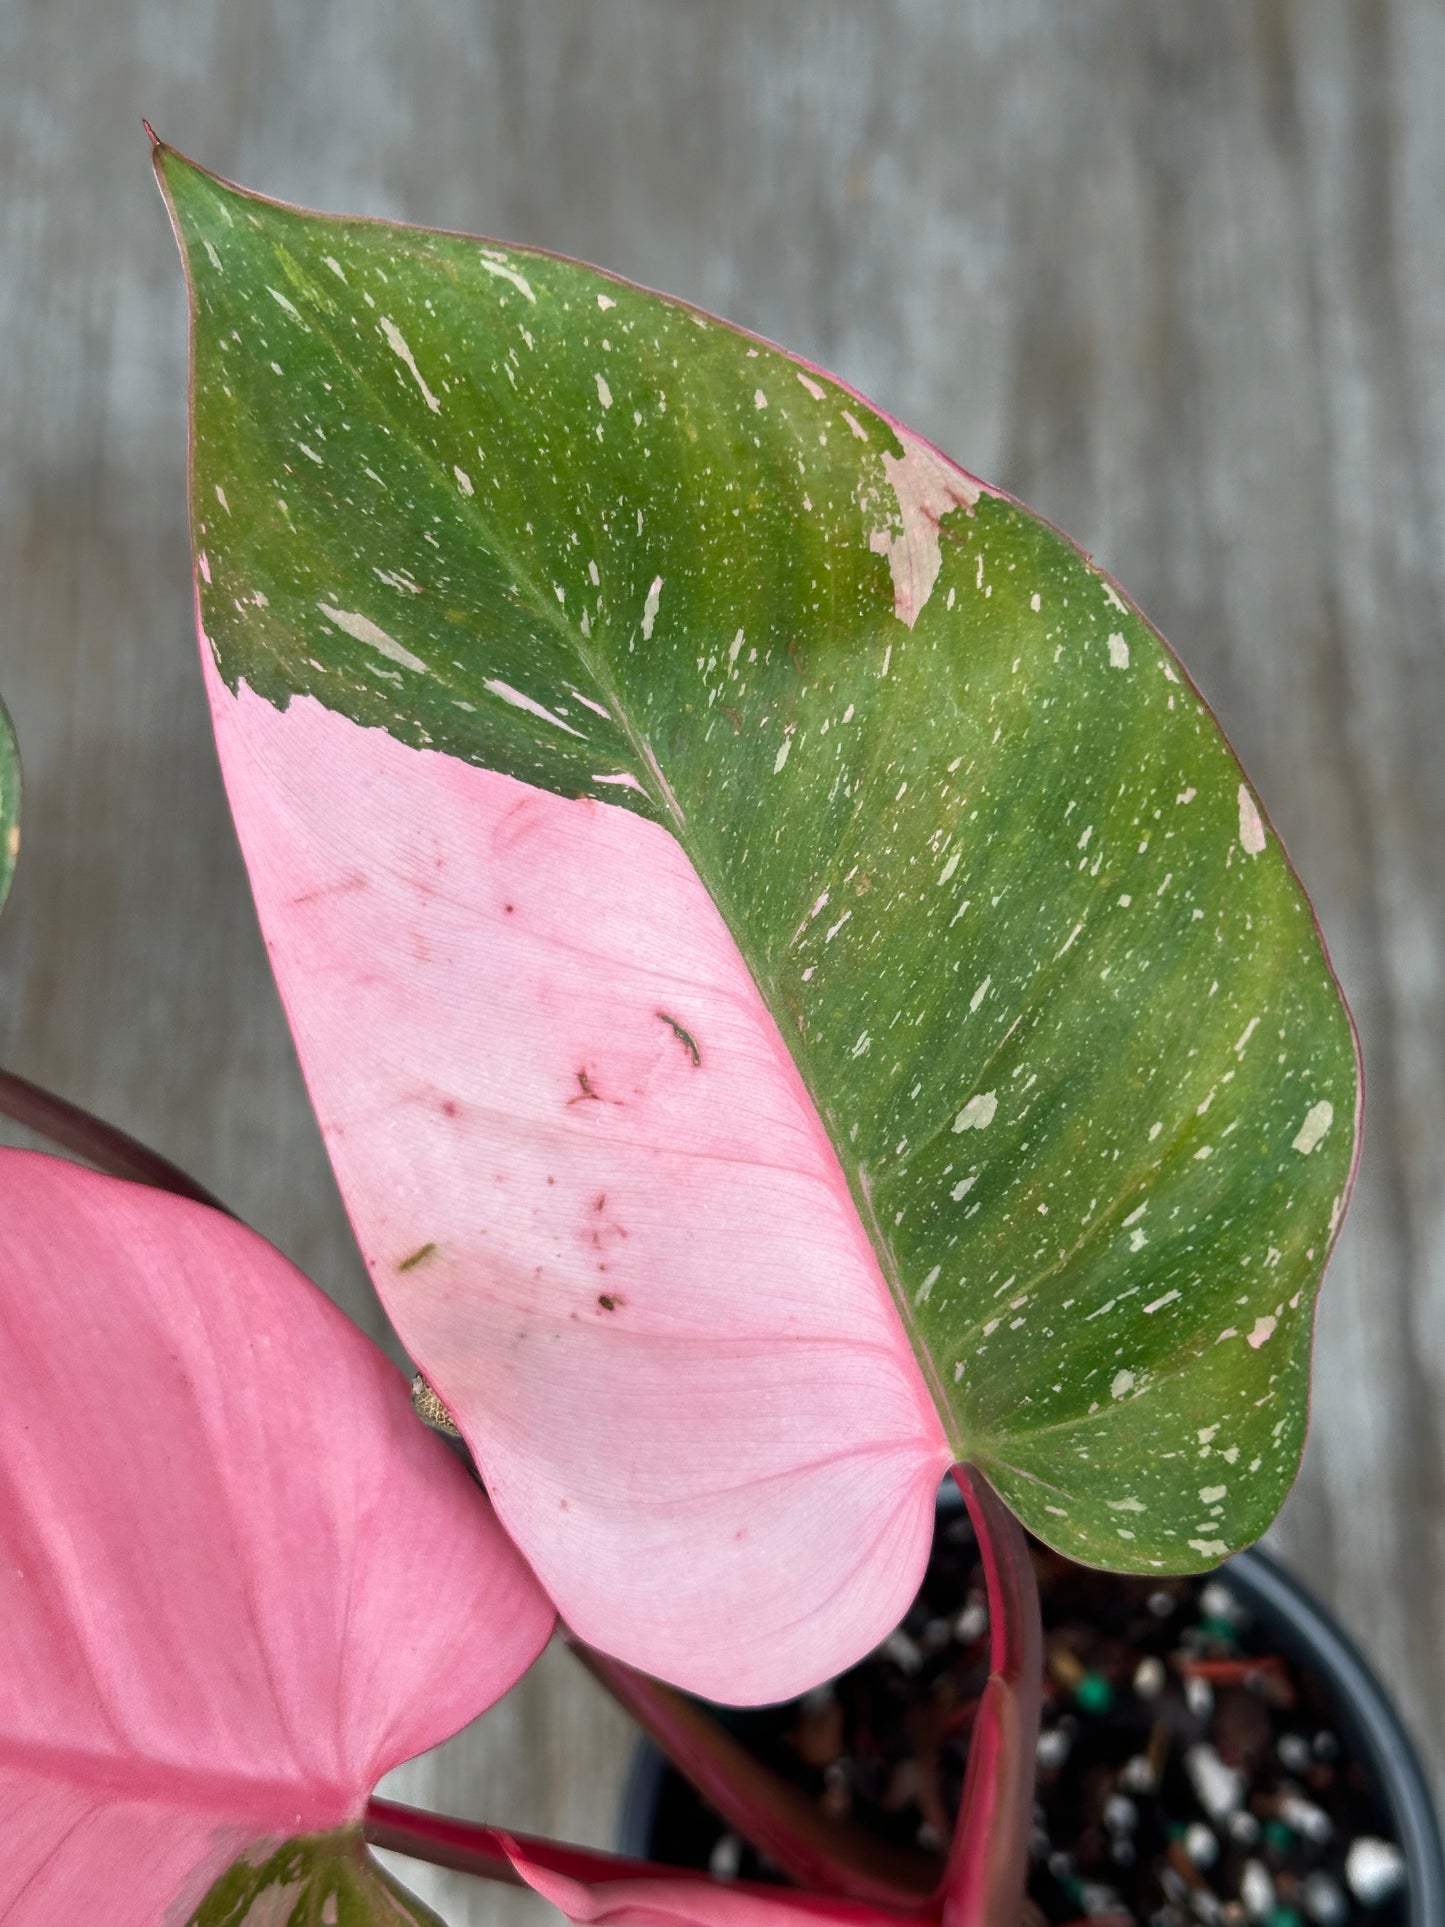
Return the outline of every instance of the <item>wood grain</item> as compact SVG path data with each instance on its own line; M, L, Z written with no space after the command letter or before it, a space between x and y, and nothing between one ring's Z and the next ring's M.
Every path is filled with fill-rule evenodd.
M99 1110L185 1166L301 1262L374 1333L383 1326L351 1244L272 990L216 776L191 641L184 516L184 343L181 286L138 120L217 169L284 198L497 234L578 254L698 301L820 360L1068 529L1128 584L1179 648L1232 734L1310 888L1363 1033L1371 1105L1360 1188L1320 1312L1314 1427L1304 1472L1274 1538L1374 1652L1445 1788L1445 911L1445 113L1445 11L1425 0L672 0L368 0L302 7L275 0L7 0L0 19L0 676L30 780L21 873L0 936L0 1052L15 1069ZM604 1842L628 1741L625 1726L561 1656L443 1754L400 1775L399 1795ZM537 1917L527 1902L438 1879L453 1921Z

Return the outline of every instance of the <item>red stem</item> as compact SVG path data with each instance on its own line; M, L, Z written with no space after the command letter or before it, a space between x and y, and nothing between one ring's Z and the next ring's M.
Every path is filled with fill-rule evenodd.
M0 1070L0 1112L61 1148L74 1153L108 1175L150 1185L231 1215L217 1199L185 1172L122 1131L81 1108L14 1073Z
M1034 1794L1042 1677L1042 1628L1034 1568L1023 1529L973 1466L955 1466L954 1476L973 1522L983 1563L990 1617L991 1672L972 1732L961 1807L942 1889L942 1927L1017 1927L1023 1911L1029 1834Z
M526 1886L506 1851L510 1844L538 1867L592 1887L631 1881L683 1884L779 1902L846 1927L917 1927L917 1916L847 1899L709 1876L465 1821L374 1798L368 1803L364 1823L365 1838L374 1846L503 1884Z
M372 1845L500 1883L525 1886L505 1850L504 1840L511 1840L540 1866L588 1884L601 1880L674 1878L677 1870L604 1852L568 1845L436 1814L375 1797L368 1802L364 1825L365 1836Z

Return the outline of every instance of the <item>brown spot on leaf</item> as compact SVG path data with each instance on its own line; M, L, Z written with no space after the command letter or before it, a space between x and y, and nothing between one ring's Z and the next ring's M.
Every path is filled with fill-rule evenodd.
M692 1034L667 1012L659 1009L654 1013L658 1018L669 1026L690 1056L694 1067L700 1067L700 1049Z
M599 1093L593 1089L586 1068L577 1070L576 1075L579 1091L567 1101L569 1106L584 1101L601 1102Z
M299 906L331 896L351 893L369 887L366 876L359 873L338 883L324 885L291 898L292 907Z

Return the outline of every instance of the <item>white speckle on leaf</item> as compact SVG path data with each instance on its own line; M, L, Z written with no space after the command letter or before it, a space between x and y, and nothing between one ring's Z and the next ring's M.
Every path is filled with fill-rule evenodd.
M1142 1514L1147 1510L1146 1506L1133 1496L1119 1500L1105 1502L1111 1510L1137 1514Z
M228 515L231 513L224 489L220 484L215 484L214 493L219 504Z
M1251 1019L1233 1047L1236 1056L1241 1055L1260 1020L1257 1015Z
M868 1032L864 1030L860 1035L852 1048L850 1055L855 1059L860 1057L866 1053L870 1047L871 1040Z
M315 465L324 466L323 458L304 441L298 441L297 445L300 451L310 459Z
M573 736L582 737L584 733L578 730L534 699L497 678L487 678L483 685L510 705L535 716Z
M535 305L535 294L525 275L510 266L504 257L496 251L483 249L479 256L479 262L484 270L507 281L517 289L528 302Z
M790 735L785 735L775 757L774 774L780 773L784 767L788 759L792 739Z
M975 1013L987 994L991 981L991 976L985 976L974 992L970 1000L970 1011Z
M841 412L843 418L855 438L866 443L869 439L868 435L856 418L851 412L845 409Z
M1122 669L1129 667L1130 656L1128 643L1121 633L1113 632L1106 638L1111 666Z
M1277 1319L1271 1315L1259 1317L1248 1336L1247 1341L1252 1348L1258 1350L1273 1334L1277 1325Z
M825 398L824 390L806 374L800 371L795 371L799 382L814 400L820 401Z
M474 490L472 482L469 476L460 466L454 465L453 472L458 486L463 495L469 497L473 496Z
M591 781L601 784L628 787L642 794L646 794L645 788L633 773L627 772L594 774Z
M947 883L957 870L961 855L961 850L956 848L948 857L940 873L938 880L940 885Z
M764 391L759 387L754 394L754 402L756 409L763 410L768 407L768 399Z
M599 401L604 409L610 408L612 404L612 396L609 385L601 372L597 372L594 377Z
M1227 1492L1227 1486L1222 1484L1204 1487L1199 1490L1199 1498L1204 1505L1212 1505L1224 1498Z
M1171 1290L1143 1307L1144 1315L1151 1315L1181 1297L1177 1288Z
M303 317L290 300L285 294L273 288L268 287L268 291L282 309L298 321L303 321Z
M644 640L650 640L660 603L660 597L664 580L659 576L653 579L646 596L641 621L641 632Z
M318 602L317 608L329 622L354 639L362 642L390 660L416 673L427 673L427 665L363 614L336 609L324 602Z
M210 584L212 577L208 557L204 551L200 551L197 558L200 574L206 583Z
M1130 1232L1130 1252L1136 1252L1143 1248L1147 1242L1147 1235L1141 1226L1137 1226Z
M825 943L830 943L842 928L851 918L851 910L845 909L841 917L832 925L828 928L825 934Z
M1197 1538L1189 1541L1189 1546L1203 1557L1223 1559L1231 1551L1228 1543L1221 1540Z
M1150 1142L1155 1141L1161 1133L1163 1128L1162 1122L1155 1122L1150 1128L1148 1136Z
M1116 610L1121 613L1128 613L1127 606L1120 597L1110 582L1104 580L1101 585L1107 602Z
M990 1091L972 1096L954 1119L953 1130L957 1133L965 1130L986 1128L993 1121L997 1108L997 1092Z
M1242 782L1238 788L1239 842L1247 854L1256 855L1264 850L1266 842L1266 832L1256 804L1246 785Z
M339 263L333 256L328 255L323 257L323 262L343 284L347 284L347 278Z
M400 592L415 594L423 593L420 587L403 568L388 572L373 564L373 571L382 582Z
M916 1306L926 1303L930 1297L932 1289L940 1274L941 1266L935 1265L930 1270L915 1295L914 1302Z
M901 458L885 452L881 460L896 501L895 533L887 527L872 529L869 538L870 551L887 557L893 587L895 616L912 629L927 602L941 569L940 518L957 508L974 509L983 486L950 463L940 453L907 432L898 431L905 451Z
M211 241L207 237L203 243L206 252L216 272L222 272L222 264L219 254Z
M1308 1156L1320 1143L1331 1128L1334 1112L1332 1103L1328 1100L1321 1100L1310 1109L1299 1131L1292 1141L1293 1149Z
M1056 958L1061 957L1070 949L1081 932L1084 926L1082 922L1075 925L1064 943L1056 954Z
M404 364L412 375L429 409L435 413L440 413L440 403L427 384L417 365L411 349L402 334L391 319L383 316L379 322L380 328L391 349Z
M976 1181L976 1176L971 1175L961 1180L951 1188L950 1196L955 1201L960 1201L971 1189Z
M1031 595L1030 602L1030 608L1032 612L1037 613L1041 612L1041 597L1040 593L1036 591Z
M1110 1389L1112 1399L1118 1400L1124 1397L1134 1388L1135 1380L1133 1372L1127 1369L1123 1369L1118 1372L1112 1381Z
M596 299L598 308L604 312L614 308L616 304L613 298L599 292Z
M730 665L735 665L745 639L744 629L740 628L729 646L728 659Z

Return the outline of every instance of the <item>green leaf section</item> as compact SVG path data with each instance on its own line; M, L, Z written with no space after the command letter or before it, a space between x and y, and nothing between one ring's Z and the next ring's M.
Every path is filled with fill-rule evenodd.
M1077 1558L1130 1570L1195 1569L1258 1536L1289 1487L1303 1442L1313 1299L1349 1186L1358 1076L1351 1028L1305 898L1213 718L1149 624L1070 542L1010 499L941 493L936 458L823 373L694 310L572 262L456 236L307 214L242 194L162 149L158 164L183 240L194 303L194 523L203 617L223 674L279 706L304 693L362 723L567 795L589 795L655 818L680 839L719 904L819 1106L958 1452L981 1466L1035 1533ZM925 498L909 547L902 507L911 487Z
M13 726L4 705L0 702L0 907L4 904L12 881L20 845L21 770Z
M444 1927L437 1916L397 1884L372 1858L358 1829L343 1830L292 1839L276 1850L240 1859L222 1875L188 1923L188 1927Z

